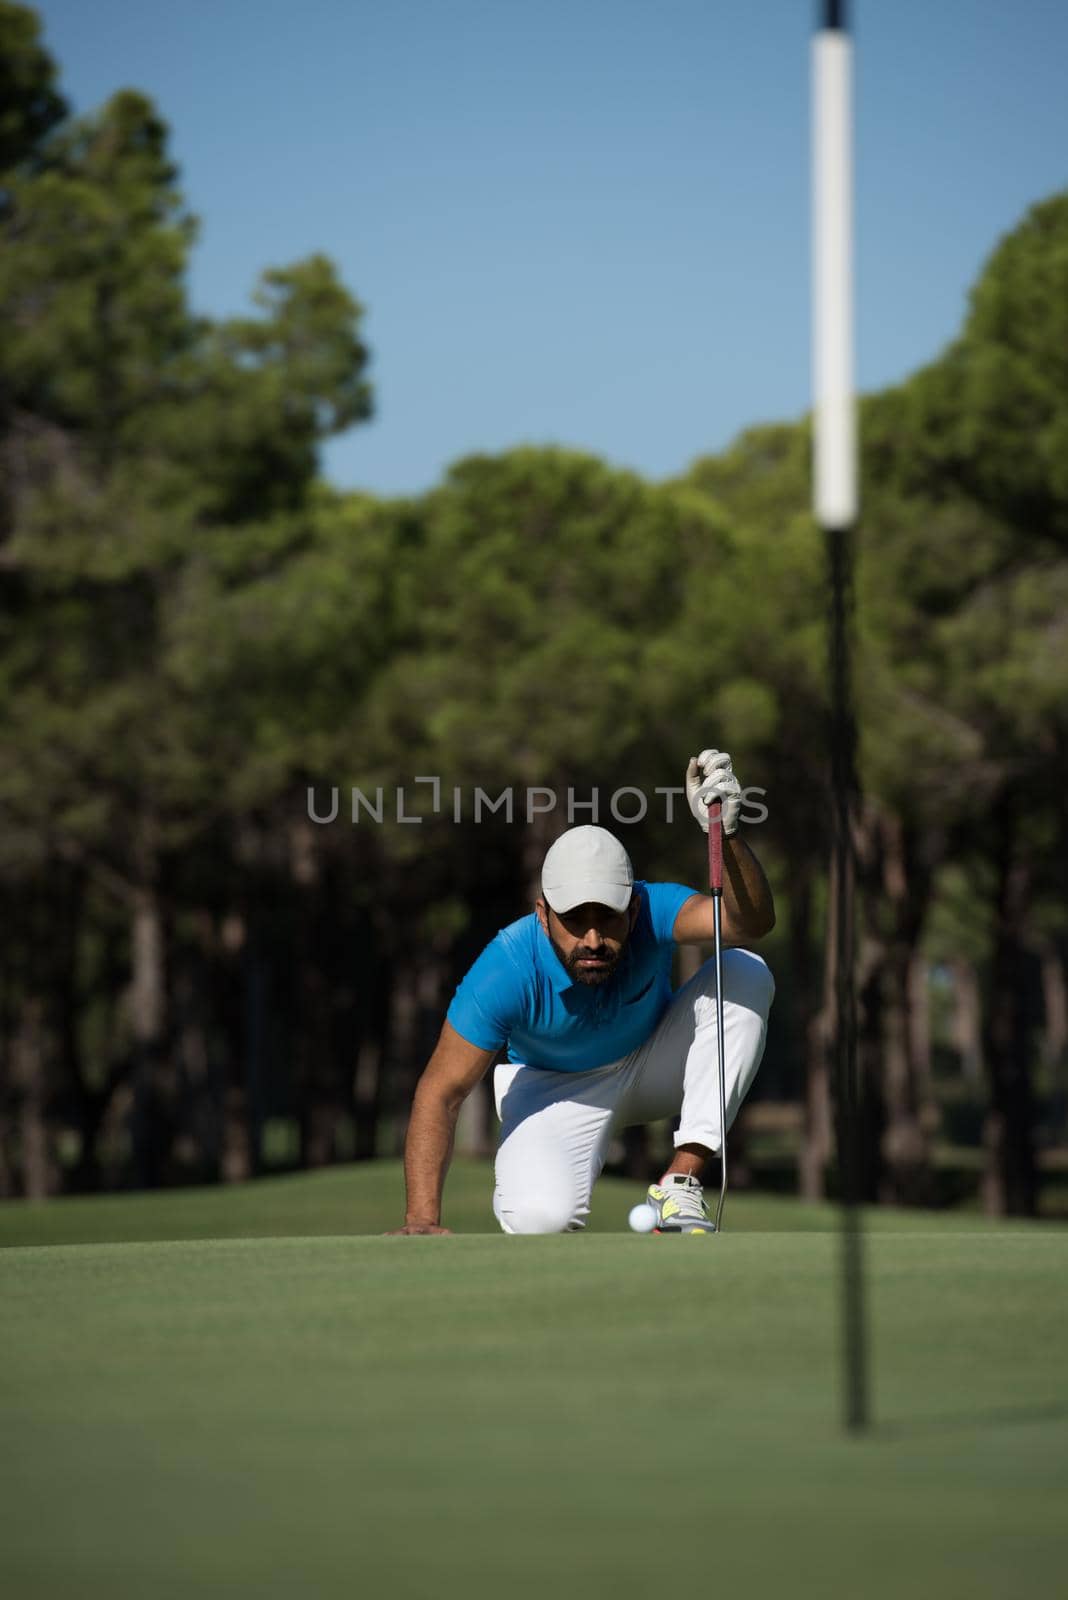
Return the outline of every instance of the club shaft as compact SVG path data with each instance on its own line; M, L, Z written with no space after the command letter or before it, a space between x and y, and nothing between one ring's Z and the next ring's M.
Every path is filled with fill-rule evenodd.
M714 952L716 987L717 1048L718 1070L720 1144L720 1190L716 1216L716 1231L720 1232L727 1185L725 1050L723 1006L722 955L723 841L721 802L715 801L709 807L709 879L714 911Z
M721 1136L720 1159L721 1169L720 1190L716 1216L716 1230L720 1232L727 1185L725 1060L724 1022L722 999L722 931L721 924L722 888L713 894L715 954L719 1104L720 1132Z

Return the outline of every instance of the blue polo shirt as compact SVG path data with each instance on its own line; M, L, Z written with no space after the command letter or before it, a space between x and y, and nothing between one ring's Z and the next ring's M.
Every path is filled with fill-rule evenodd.
M572 980L533 912L502 929L480 954L458 986L447 1013L449 1023L464 1039L481 1049L497 1049L506 1043L508 1061L563 1071L580 1071L599 1067L631 1053L650 1036L670 1000L674 924L680 907L699 891L679 884L635 882L633 893L640 896L639 915L615 972L601 985L588 985Z

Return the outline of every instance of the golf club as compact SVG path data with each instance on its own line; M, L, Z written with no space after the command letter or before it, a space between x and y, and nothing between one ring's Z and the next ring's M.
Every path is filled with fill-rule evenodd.
M722 1000L722 925L723 859L722 802L716 799L708 805L709 828L708 832L710 889L714 907L714 931L720 1128L721 1140L720 1159L721 1167L720 1190L715 1222L716 1232L720 1231L727 1184L725 1063L724 1031Z

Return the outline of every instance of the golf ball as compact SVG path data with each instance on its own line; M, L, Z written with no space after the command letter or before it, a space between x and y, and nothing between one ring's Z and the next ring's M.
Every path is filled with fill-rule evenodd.
M628 1220L630 1228L635 1232L644 1233L652 1231L657 1220L655 1210L643 1202L634 1206L629 1213Z

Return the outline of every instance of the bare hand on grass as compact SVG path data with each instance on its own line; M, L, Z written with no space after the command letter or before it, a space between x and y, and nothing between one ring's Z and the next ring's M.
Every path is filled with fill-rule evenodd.
M446 1235L451 1235L451 1230L440 1225L428 1222L414 1222L405 1224L402 1228L388 1231L387 1236Z

